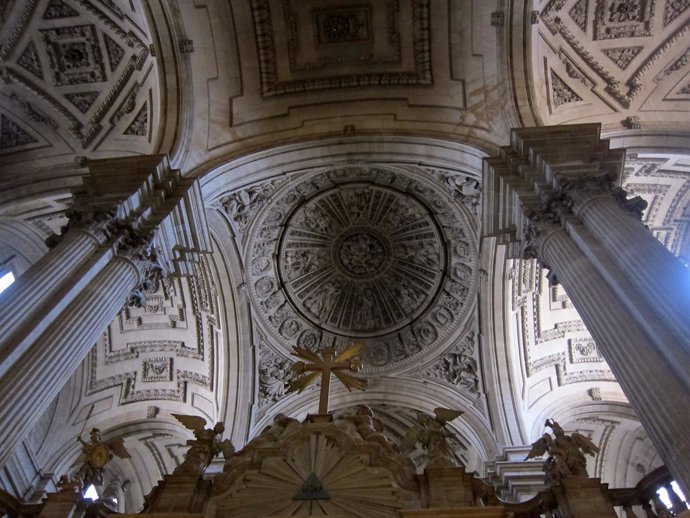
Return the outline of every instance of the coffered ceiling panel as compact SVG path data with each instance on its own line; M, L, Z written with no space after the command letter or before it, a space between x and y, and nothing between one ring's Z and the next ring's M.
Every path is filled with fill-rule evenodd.
M688 35L690 28L690 2L671 0L549 0L537 2L538 16L531 27L532 79L534 103L544 124L556 124L580 122L603 122L605 129L653 130L690 127L690 77Z
M156 64L152 54L151 38L142 4L137 2L127 3L104 0L27 0L19 2L4 1L0 21L0 58L2 65L0 71L4 84L0 96L1 124L0 158L11 155L11 161L35 158L36 154L30 152L40 148L42 157L53 155L75 155L150 153L155 148L160 97Z

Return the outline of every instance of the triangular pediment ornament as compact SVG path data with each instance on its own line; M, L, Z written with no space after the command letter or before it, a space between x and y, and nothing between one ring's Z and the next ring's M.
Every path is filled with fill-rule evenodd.
M105 33L103 35L105 43L106 50L108 57L111 72L114 72L117 67L121 61L125 53L124 49L114 40Z
M640 52L644 48L641 46L632 46L630 47L620 47L607 49L603 49L602 52L622 70L625 70L631 62Z
M690 7L690 0L668 0L665 5L664 18L664 28L668 25L681 15L686 10Z
M65 96L80 112L85 113L89 110L99 95L99 92L95 91L90 91L88 92L81 92L75 93L65 94Z
M557 75L552 69L551 71L551 75L552 97L554 105L557 107L564 104L571 103L584 100L571 88L566 84L564 80Z
M303 483L293 498L293 500L327 500L331 498L327 490L323 486L316 474L312 472Z
M79 12L61 0L51 0L48 5L44 13L43 18L46 19L55 19L79 16Z
M43 74L40 59L35 44L31 40L18 60L17 63L25 69L30 72L38 78L43 79Z
M148 128L148 112L147 103L145 102L133 120L124 132L125 135L142 136L146 136Z
M30 134L30 133L8 118L0 114L0 150L32 144L39 141Z

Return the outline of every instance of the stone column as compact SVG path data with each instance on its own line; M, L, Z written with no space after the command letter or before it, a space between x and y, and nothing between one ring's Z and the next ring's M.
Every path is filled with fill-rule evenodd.
M3 425L0 429L0 444L11 445L26 432L26 423L31 421L34 415L41 416L59 390L66 382L87 354L103 331L117 315L131 291L135 289L140 280L139 270L133 262L112 254L112 250L105 250L89 265L95 276L81 288L79 295L45 330L31 345L9 372L2 377L2 385L8 387L26 387L26 390L8 390L0 392L0 421ZM8 458L14 449L4 448L0 452L0 465ZM92 272L82 272L87 275Z
M517 256L538 258L562 284L638 415L667 466L684 490L690 489L690 467L686 459L690 458L690 415L677 409L690 407L690 372L677 366L674 360L686 354L689 335L680 340L668 330L680 328L667 320L657 306L657 301L640 288L647 285L631 278L645 260L670 262L648 238L636 240L636 233L642 231L628 220L620 221L618 211L611 220L609 203L582 205L572 187L595 181L599 195L614 191L610 180L619 177L623 164L623 152L608 150L608 142L600 140L598 124L513 130L511 146L502 149L500 157L485 160L484 177L483 232L487 235L504 235L512 244L508 249ZM675 310L680 314L690 315L690 306L685 305ZM615 257L621 254L637 257L636 261ZM624 204L635 205L637 201L623 200Z
M640 221L639 216L624 208L635 209L626 199L617 200L610 194L603 192L601 187L595 190L585 182L579 188L565 189L566 193L572 201L574 213L601 246L605 249L617 268L645 299L647 307L659 315L658 321L663 323L662 332L673 335L656 340L657 347L666 355L670 363L678 368L682 378L688 381L687 368L690 363L690 348L686 347L690 340L690 320L687 315L690 304L690 271L658 241Z
M554 225L545 225L538 231L537 250L538 257L547 264L556 275L598 346L631 403L636 410L643 425L670 470L676 465L676 472L690 475L690 470L685 460L690 454L690 437L685 431L690 425L690 418L677 408L690 408L690 393L672 372L671 367L655 349L649 346L649 340L642 326L618 299L617 295L573 238L574 234L581 237L585 232L580 223L566 220L565 229Z
M32 428L103 332L139 286L159 282L167 271L181 276L193 270L190 261L198 260L198 255L209 250L208 235L198 183L181 178L179 172L170 169L166 157L147 156L89 162L90 175L84 179L85 189L75 195L75 213L77 221L72 220L62 243L27 272L29 292L16 292L12 302L21 308L30 308L35 296L41 299L40 313L22 322L5 345L3 357L7 362L0 376L0 419L0 468L4 465L16 446ZM45 288L52 296L40 297L40 282L50 282L53 260L61 272L51 278L60 286ZM99 247L84 237L84 225L104 237ZM73 248L78 259L73 263L67 259Z
M3 331L0 337L0 377L8 371L26 349L27 345L41 333L55 316L55 312L63 308L73 297L74 291L69 290L69 279L82 266L103 241L94 233L85 230L72 232L62 240L57 247L41 259L30 269L17 279L15 283L5 292L0 300L0 327Z

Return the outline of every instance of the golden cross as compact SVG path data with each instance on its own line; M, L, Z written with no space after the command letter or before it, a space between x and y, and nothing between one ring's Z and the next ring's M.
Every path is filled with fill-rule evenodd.
M351 392L353 387L363 391L366 385L366 381L352 376L343 371L357 372L361 367L361 363L357 358L362 351L363 346L360 342L349 346L335 358L335 348L325 348L320 351L321 357L316 353L304 348L298 347L293 347L293 354L305 361L299 361L293 364L292 368L295 373L304 375L291 381L288 392L301 392L321 376L321 387L319 405L319 414L323 415L327 414L331 374L335 375Z

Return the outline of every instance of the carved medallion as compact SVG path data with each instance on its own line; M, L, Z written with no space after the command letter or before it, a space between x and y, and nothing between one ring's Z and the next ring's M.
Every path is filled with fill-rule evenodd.
M305 174L279 187L256 214L247 243L248 286L251 294L257 323L276 346L288 353L293 345L317 349L360 341L365 344L364 373L389 372L412 364L414 359L440 348L458 335L470 312L476 289L476 249L473 226L468 222L466 209L457 198L448 194L445 184L417 170L408 173L368 167L350 167L324 172Z
M300 207L286 225L280 249L279 271L289 297L299 311L315 325L339 334L366 336L380 335L403 326L425 309L438 290L442 273L440 267L445 261L445 253L440 234L427 209L412 198L392 189L364 184L348 183L336 187L310 199Z

